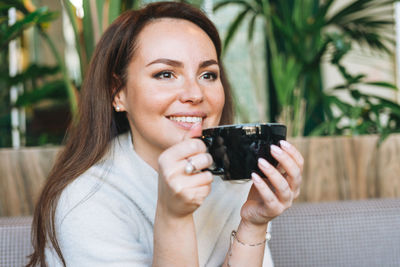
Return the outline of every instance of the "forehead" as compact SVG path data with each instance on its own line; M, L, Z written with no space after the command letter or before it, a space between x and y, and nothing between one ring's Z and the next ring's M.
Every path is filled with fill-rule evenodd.
M172 56L185 57L189 54L194 55L200 55L217 59L216 50L211 38L197 25L187 20L171 18L162 18L160 19L156 19L147 24L140 33L137 40L137 47L136 52L146 57Z

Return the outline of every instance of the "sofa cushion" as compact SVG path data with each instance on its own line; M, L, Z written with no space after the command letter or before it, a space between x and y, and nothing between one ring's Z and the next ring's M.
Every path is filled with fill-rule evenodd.
M400 199L381 199L377 200L349 201L322 203L310 203L296 204L272 222L272 238L269 244L275 267L286 266L294 267L298 266L317 267L339 266L343 267L347 266L351 267L358 266L368 267L385 266L400 266Z
M32 217L0 217L0 267L17 267L26 265L28 262L27 256L31 254L33 250L31 244L31 229Z
M272 238L270 242L270 247L275 266L293 267L300 266L314 267L329 266L335 267L376 266L388 267L393 266L400 266L400 199L381 199L377 200L347 201L324 203L306 203L296 204L282 215L275 219L272 224ZM32 217L18 217L12 218L0 217L0 267L23 266L28 262L28 257L32 252L30 233Z

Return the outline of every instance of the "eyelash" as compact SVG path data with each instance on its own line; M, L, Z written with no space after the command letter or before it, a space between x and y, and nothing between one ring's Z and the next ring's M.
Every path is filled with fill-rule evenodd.
M174 77L174 73L171 71L162 71L153 75L154 78L159 79L169 79ZM207 79L205 80L210 80L212 81L217 80L218 76L219 75L215 72L207 72L203 74L202 73L201 77ZM205 78L205 76L209 76L207 75L212 76L209 78ZM164 75L168 75L170 77L164 77Z
M214 72L207 72L203 74L202 77L204 77L206 75L210 75L211 77L211 79L208 79L213 81L216 80L217 80L218 76L218 74Z
M154 78L159 79L169 79L173 77L173 72L171 71L162 71L160 72L159 72L153 75ZM163 75L164 75L167 74L171 77L163 77Z

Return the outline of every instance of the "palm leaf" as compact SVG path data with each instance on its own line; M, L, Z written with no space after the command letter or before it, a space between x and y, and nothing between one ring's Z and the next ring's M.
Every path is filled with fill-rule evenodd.
M0 3L0 12L7 12L9 9L14 7L13 5L9 4L4 4Z
M118 17L121 12L121 0L109 0L109 8L108 19L108 23L110 24Z
M244 0L223 0L225 1L218 2L218 3L214 5L213 10L214 12L225 6L234 4L237 5L243 6L243 8L252 8L249 2Z
M392 38L383 36L387 31L385 26L390 26L395 22L391 19L383 19L383 17L388 17L393 12L389 9L394 2L394 0L357 0L343 8L332 16L331 18L327 20L326 25L335 25L340 28L354 40L361 44L366 44L372 48L388 53L390 53L390 49L385 42L391 43L393 42Z
M328 12L335 0L329 0L325 2L327 3L323 3L318 10L318 11L315 17L315 21L314 25L318 25L320 27L325 23Z
M381 87L394 90L396 91L398 90L397 86L391 83L387 82L383 82L379 81L380 82L364 82L364 84L380 87Z
M5 32L1 34L0 39L0 49L6 45L12 40L19 36L24 30L35 25L40 25L38 24L52 21L58 17L59 13L57 12L49 12L47 7L43 7L37 9L33 12L27 15L22 19L17 21L11 26L7 28Z
M251 8L249 7L247 7L239 13L235 19L230 25L228 29L227 34L224 41L223 49L223 53L225 54L230 43L233 38L237 32L238 29L241 24L241 23Z
M255 25L257 17L257 14L253 14L253 15L249 22L248 33L248 41L252 41L253 40Z
M334 24L339 22L349 16L354 16L354 14L357 14L371 10L372 12L375 8L387 6L394 3L396 1L394 0L357 0L344 7L333 15L329 20L328 18L327 24Z
M66 93L65 85L64 81L60 80L56 80L48 83L43 86L32 91L25 91L22 95L18 97L18 99L15 106L20 107L30 105L37 103L47 98L58 99L63 99L66 97Z
M92 17L90 5L90 0L83 0L84 17L83 18L83 32L84 40L85 46L84 44L86 55L86 62L89 62L92 54L94 52L95 44L94 29L93 31Z
M26 8L22 0L1 0L0 3L3 6L10 6L15 8L20 11L25 15L30 13Z
M17 84L22 83L30 79L36 79L43 78L47 76L53 75L59 72L60 70L59 66L40 66L36 64L31 64L26 70L21 73L20 73L13 77L8 77L7 82L8 86L16 85Z
M72 3L68 0L63 0L63 4L73 29L75 42L75 47L79 57L80 61L81 79L82 81L82 77L84 74L84 62L86 62L83 57L82 50L80 44L80 40L78 30L77 22L75 17Z

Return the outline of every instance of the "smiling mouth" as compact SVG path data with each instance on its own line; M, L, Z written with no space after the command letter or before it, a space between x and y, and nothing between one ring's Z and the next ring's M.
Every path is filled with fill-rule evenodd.
M169 119L176 122L185 123L198 123L203 121L203 119L202 117L194 116L169 116L168 119Z

